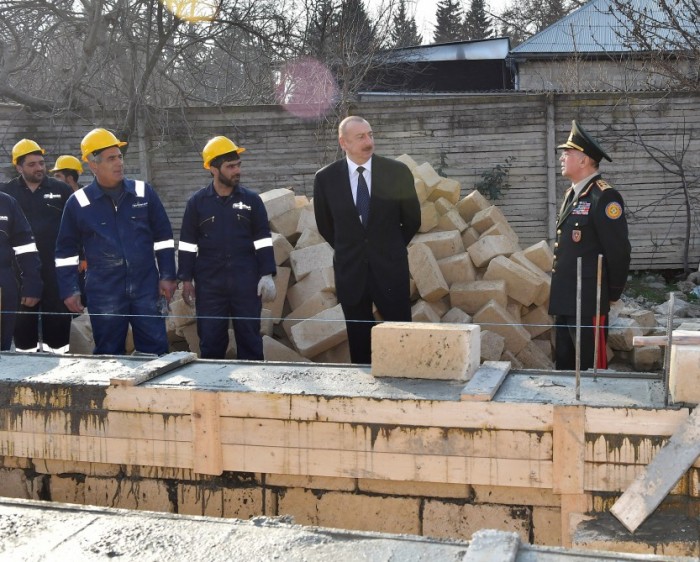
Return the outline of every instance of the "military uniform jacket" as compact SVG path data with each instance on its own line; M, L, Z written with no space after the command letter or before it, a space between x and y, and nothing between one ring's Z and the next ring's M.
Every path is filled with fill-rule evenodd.
M604 315L609 311L609 302L618 300L623 292L630 264L631 250L622 196L598 175L589 181L582 191L578 199L567 205L567 201L573 188L568 189L557 222L557 240L555 244L549 310L549 314L574 316L576 312L577 258L582 257L582 316L594 316L596 312L597 272L598 254L603 255L600 313Z
M244 270L254 273L257 278L270 274L276 274L276 266L267 213L261 198L256 192L239 185L228 198L222 198L216 193L213 182L198 191L188 200L184 214L178 250L178 279L185 281L195 281L201 289L219 283L224 283L225 279L235 277Z

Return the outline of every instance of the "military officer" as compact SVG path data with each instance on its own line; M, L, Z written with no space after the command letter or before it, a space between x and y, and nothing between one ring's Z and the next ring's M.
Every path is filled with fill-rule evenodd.
M602 159L613 161L595 139L574 119L568 140L557 148L564 150L560 158L562 175L571 181L571 187L567 190L557 221L557 239L555 245L549 311L555 318L556 328L555 347L555 363L558 370L571 370L575 368L577 258L582 257L581 330L580 366L583 370L593 367L595 340L595 323L601 326L599 343L598 368L606 368L607 315L611 303L620 299L626 282L630 261L631 249L622 195L601 178L599 164ZM597 266L599 253L603 255L600 316L596 318Z

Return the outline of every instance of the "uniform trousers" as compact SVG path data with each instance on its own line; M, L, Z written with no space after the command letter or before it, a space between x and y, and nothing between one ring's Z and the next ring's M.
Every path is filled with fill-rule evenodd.
M19 302L19 290L15 275L11 267L0 268L0 285L1 293L0 297L1 301L0 305L1 309L0 326L0 350L5 351L9 350L11 347L16 319L16 313Z
M555 317L556 328L555 337L555 366L557 370L575 370L576 366L576 316L559 315ZM587 370L594 366L595 341L594 317L581 317L581 329L580 370ZM598 368L607 368L606 352L607 330L607 317L602 315L602 323L600 332L598 355Z

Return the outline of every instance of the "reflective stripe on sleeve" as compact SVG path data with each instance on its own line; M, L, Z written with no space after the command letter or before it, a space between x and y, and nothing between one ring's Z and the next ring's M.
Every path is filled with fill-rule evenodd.
M79 256L78 255L65 258L55 258L55 266L58 267L73 266L77 267L79 264Z
M135 180L135 190L137 197L144 197L145 193L145 182L141 180Z
M77 200L81 207L85 207L89 205L90 203L89 199L84 191L84 189L77 190L74 194Z
M270 238L259 239L259 240L254 241L254 247L256 251L266 247L272 247L273 245L271 236Z
M175 247L173 238L168 240L165 240L157 242L154 243L154 251L157 251L170 248L174 248Z
M13 247L15 254L18 255L30 252L37 252L38 250L35 242L27 244Z
M180 251L196 253L198 250L198 245L182 241L180 241L178 247Z

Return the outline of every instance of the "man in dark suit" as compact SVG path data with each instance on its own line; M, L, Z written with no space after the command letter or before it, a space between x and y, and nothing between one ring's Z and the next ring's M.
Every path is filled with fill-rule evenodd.
M402 162L374 155L374 142L372 129L367 120L351 115L339 124L339 143L347 156L318 171L314 183L314 209L319 232L335 250L334 263L337 296L345 317L352 363L371 364L371 328L375 323L372 309L373 303L384 321L411 321L408 257L406 247L420 226L420 205L416 194L414 180L409 169Z
M577 258L582 257L581 331L580 368L584 370L594 366L595 325L600 326L598 368L606 368L607 315L611 303L620 299L626 282L630 261L631 250L622 196L602 179L598 167L602 158L612 161L598 143L574 120L567 142L559 146L563 151L560 158L562 175L573 183L566 193L557 221L557 238L554 251L549 313L555 315L556 331L555 367L560 370L575 370L575 351L577 270ZM599 253L603 255L600 316L596 317L597 283L597 266Z

